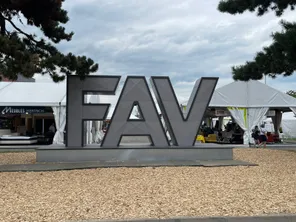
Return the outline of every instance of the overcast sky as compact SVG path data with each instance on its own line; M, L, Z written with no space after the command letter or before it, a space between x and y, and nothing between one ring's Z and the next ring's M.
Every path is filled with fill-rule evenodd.
M147 0L143 1L129 0L68 0L64 3L64 7L69 13L70 20L66 27L69 31L75 31L72 42L59 44L59 48L65 53L70 52L80 55L86 55L98 62L100 67L98 74L135 75L165 75L170 76L180 101L185 100L189 97L195 80L204 76L220 77L218 87L232 82L231 66L242 64L247 60L251 60L257 51L270 44L271 40L270 34L274 31L280 30L279 19L272 12L260 18L250 12L235 16L221 13L217 10L218 0L209 0L205 1L199 0ZM280 77L276 79L267 79L267 84L272 86L282 91L286 91L290 89L295 89L296 76L284 78ZM295 16L295 12L287 11L282 18L292 21ZM36 81L49 81L46 77L38 77Z

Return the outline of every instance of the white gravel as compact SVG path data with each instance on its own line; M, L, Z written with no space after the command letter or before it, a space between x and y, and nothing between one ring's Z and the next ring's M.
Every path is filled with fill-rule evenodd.
M34 172L0 173L0 221L61 221L85 219L118 219L141 218L164 218L180 216L229 216L256 215L280 213L296 213L296 152L258 149L236 149L234 152L237 159L259 164L259 166L245 167L219 167L215 168L197 167L122 168L96 169L50 172ZM35 159L35 153L0 153L0 164L27 163L33 163Z

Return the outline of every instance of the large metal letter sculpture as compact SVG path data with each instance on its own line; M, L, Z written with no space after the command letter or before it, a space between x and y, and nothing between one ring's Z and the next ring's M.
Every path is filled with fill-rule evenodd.
M153 145L157 147L167 147L169 144L164 129L162 125L154 102L145 77L135 77L129 76L126 80L117 104L108 129L102 142L102 147L118 147L122 136L149 136ZM139 106L142 112L143 118L139 120L129 119L129 116L135 104Z
M108 95L115 95L115 92L120 80L121 76L89 76L82 80L77 76L67 76L67 112L66 147L84 147L83 128L83 121L92 120L105 120L110 104L85 104L84 100L84 96L87 92L91 92Z
M196 81L195 85L187 105L187 109L188 111L185 117L181 111L175 94L171 83L168 77L151 77L151 83L165 121L167 125L168 130L171 136L173 144L177 146L194 146L196 138L202 119L210 101L218 80L218 78L202 78Z

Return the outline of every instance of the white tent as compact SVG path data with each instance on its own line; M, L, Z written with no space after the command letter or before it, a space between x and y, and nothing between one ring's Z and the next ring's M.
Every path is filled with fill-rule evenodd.
M282 133L280 134L282 139L289 138L296 138L296 118L294 117L283 117L282 122L281 120ZM267 130L267 131L272 132L274 131L274 127L273 122L271 118L268 118L263 121Z
M255 108L260 107L274 107L283 108L296 107L296 99L280 91L258 81L252 80L246 82L240 81L236 81L215 90L210 105L212 107L251 107Z
M9 82L11 83L4 82L0 82L0 106L46 106L50 107L54 106L65 105L66 86L65 83L48 83L26 82Z
M56 132L52 143L58 144L62 144L64 139L64 133L66 122L66 86L65 82L59 83L49 83L27 82L0 82L0 106L34 106L51 107L53 110L54 117L56 125Z
M10 84L12 83L10 82L1 82L0 80L0 91L3 87L4 88Z
M283 132L283 136L286 138L296 138L296 120L295 118L290 120L286 119L282 120L282 124L281 124Z
M278 132L281 122L282 112L292 111L296 114L296 99L263 83L253 80L247 82L241 81L236 81L215 90L209 105L209 107L216 108L226 108L237 123L244 131L244 144L249 144L252 140L251 136L251 131L254 127L262 122L269 109L276 111L275 116L272 118Z
M267 85L255 80L253 80L246 82L240 81L236 81L232 83L222 87L215 90L214 94L210 103L210 107L227 107L232 116L235 120L245 132L244 135L244 144L249 144L251 141L251 130L257 125L261 123L267 113L269 109L275 110L275 115L272 119L275 126L277 133L281 123L282 111L296 111L296 99L290 96Z
M50 107L52 108L56 126L56 132L53 139L53 144L64 144L64 134L66 123L66 82L59 83L55 83L51 82L49 83L29 82L0 82L0 106L35 106ZM93 143L99 140L100 130L100 121L94 121L86 124L86 143L88 144ZM94 103L99 103L100 97L96 95L91 95L86 98L87 102Z

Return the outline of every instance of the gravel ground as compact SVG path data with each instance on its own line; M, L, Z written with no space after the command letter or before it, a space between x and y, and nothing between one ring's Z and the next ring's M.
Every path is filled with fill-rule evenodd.
M36 153L34 152L9 152L5 153L0 153L0 165L11 164L31 164L36 162Z
M234 152L237 159L259 164L259 166L251 167L220 167L216 168L196 167L127 168L113 168L49 172L42 172L0 173L0 221L61 221L85 219L119 219L142 218L162 218L182 216L233 216L256 215L280 213L296 213L296 153L287 151L256 149L236 149ZM35 161L35 153L0 154L0 164L17 162L15 163L31 163Z

